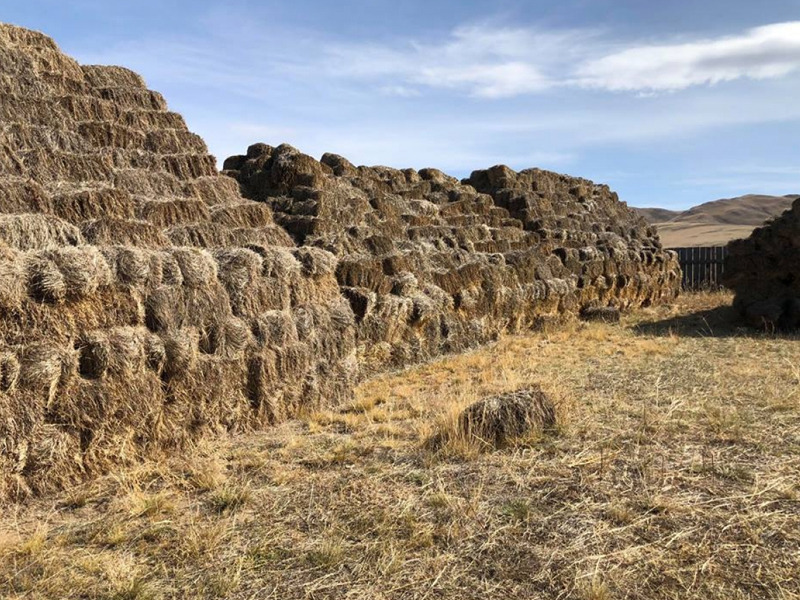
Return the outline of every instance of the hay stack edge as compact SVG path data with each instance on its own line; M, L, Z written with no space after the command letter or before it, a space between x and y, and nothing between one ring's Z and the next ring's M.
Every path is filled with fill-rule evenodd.
M792 208L763 226L755 229L748 238L732 241L728 247L729 252L726 260L724 284L735 292L734 306L745 322L754 327L769 330L797 330L800 326L800 242L800 199L793 203Z
M359 377L484 343L502 332L523 330L541 319L603 306L629 308L674 297L680 280L676 256L662 249L654 232L604 186L537 170L516 173L502 166L478 172L462 183L432 169L419 171L356 167L334 154L317 161L288 146L253 145L247 155L226 160L227 176L220 174L204 143L137 74L120 67L81 66L40 33L0 23L0 471L0 501L43 493L155 453L183 448L204 436L259 427L288 418L304 407L338 404L350 396Z

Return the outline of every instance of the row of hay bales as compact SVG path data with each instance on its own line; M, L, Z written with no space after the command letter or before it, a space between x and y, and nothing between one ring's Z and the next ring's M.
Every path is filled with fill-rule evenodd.
M46 35L0 24L0 500L44 492L154 452L185 446L203 435L260 426L317 404L339 402L350 394L358 371L354 353L354 315L336 284L336 258L321 249L296 247L283 229L275 224L268 206L242 198L235 181L220 175L201 138L189 132L181 116L168 111L162 96L147 89L139 76L123 68L82 66L60 52Z
M729 243L723 280L724 285L735 292L734 307L748 324L758 328L773 329L800 329L800 237L800 200L796 200L790 209L777 218L754 230L750 237Z
M504 166L476 172L463 183L434 169L399 170L382 167L355 167L344 158L328 153L319 162L287 145L254 144L245 155L230 157L225 163L225 172L240 181L246 196L271 205L276 221L300 244L325 249L338 257L337 279L356 316L359 363L369 373L464 349L491 340L501 333L525 330L548 318L603 306L630 308L672 298L677 292L681 273L674 254L663 250L654 231L605 186L535 169L518 174Z
M156 452L185 447L203 435L257 427L322 404L334 404L349 396L358 377L467 348L564 314L609 305L626 308L673 297L679 285L677 262L605 187L541 172L494 171L463 183L430 168L421 171L358 167L333 154L317 161L288 146L256 146L225 164L238 180L220 175L204 144L133 71L117 67L82 66L63 54L46 35L0 24L0 500L40 493Z

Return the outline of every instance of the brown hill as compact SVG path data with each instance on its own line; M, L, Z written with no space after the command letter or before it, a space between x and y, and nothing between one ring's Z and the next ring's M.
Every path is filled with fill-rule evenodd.
M756 227L788 210L799 195L773 196L752 194L734 198L722 199L705 203L682 212L656 208L640 208L636 209L647 221L657 226L661 240L665 247L702 246L726 245L731 240L747 237L752 231Z

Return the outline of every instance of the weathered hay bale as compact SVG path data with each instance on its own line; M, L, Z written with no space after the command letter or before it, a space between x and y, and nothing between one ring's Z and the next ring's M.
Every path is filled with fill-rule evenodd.
M180 269L184 286L193 287L206 287L211 285L217 278L217 264L212 255L205 250L194 248L177 248L171 251L172 258L176 261Z
M23 260L20 260L16 253L6 246L0 240L0 309L7 309L19 306L26 293L26 274Z
M162 228L184 223L192 223L209 220L210 216L207 206L203 201L194 199L177 199L173 200L162 200L152 201L146 200L140 204L138 211L138 217L155 225Z
M69 245L74 246L79 244L83 241L80 231L75 227L56 217L39 214L16 214L12 215L0 215L0 240L12 248L22 251L39 250Z
M189 375L196 367L198 359L199 337L196 333L183 329L163 337L164 351L164 359L163 376L168 379Z
M79 225L83 222L104 217L115 219L133 219L135 206L132 197L126 191L113 188L106 187L65 192L56 191L50 200L42 203L43 211L50 213L73 224Z
M298 333L292 315L285 311L275 310L271 310L261 313L255 320L252 327L256 339L260 346L265 347L283 347L295 342L299 341Z
M66 387L77 371L77 362L75 353L60 347L51 345L47 342L28 345L22 349L19 356L20 366L19 385L36 393L43 402L48 403L52 402L59 387Z
M63 278L66 298L82 298L92 295L99 287L111 285L112 279L111 271L103 255L95 246L77 247L78 248L68 247L47 251L46 255L57 267Z
M27 266L28 291L32 298L42 302L58 303L64 301L67 295L67 285L64 276L54 261L44 255L30 257Z
M200 351L206 354L211 354L226 358L237 358L247 347L253 338L248 326L242 319L231 317L210 323L201 331L199 345Z
M159 257L155 255L148 255L145 251L135 248L124 246L114 246L112 247L105 247L101 250L108 263L114 278L116 282L136 288L143 288L153 279L153 266L159 267L158 272L154 281L153 286L161 282L160 261L155 266L153 259Z
M460 413L457 420L458 434L467 438L476 438L482 442L497 448L503 448L518 438L554 428L556 421L555 406L546 394L537 385L477 401Z
M99 65L82 65L81 68L86 81L91 87L98 88L104 88L121 87L145 89L146 85L142 77L133 71L124 67Z
M102 218L84 223L81 227L81 233L87 242L97 245L109 245L130 246L155 249L167 247L171 245L170 241L158 227L150 223L135 220L108 218Z
M621 316L619 309L615 307L586 307L580 311L580 316L583 320L590 321L595 321L607 323L619 323Z
M232 228L259 228L269 226L273 224L272 212L266 204L251 202L242 202L235 204L226 204L214 206L210 213L210 217L212 221L221 225Z

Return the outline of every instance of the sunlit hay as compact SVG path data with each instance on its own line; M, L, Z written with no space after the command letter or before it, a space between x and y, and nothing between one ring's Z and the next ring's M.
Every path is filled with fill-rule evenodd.
M81 233L75 227L56 217L40 214L16 214L12 215L0 215L0 240L10 247L21 251L40 250L64 246L72 246L80 244L82 240Z
M112 272L114 279L120 284L140 289L148 287L154 287L161 283L161 264L159 260L159 256L137 248L124 246L114 246L110 247L103 247L101 251L106 259Z
M93 87L98 88L124 87L145 89L145 82L141 76L127 68L115 66L87 65L82 65L81 68L88 84Z
M122 245L156 249L170 246L169 240L159 228L152 224L143 221L106 218L102 218L85 222L81 227L81 232L88 243L96 245Z
M8 394L13 394L16 389L19 380L21 368L19 360L15 353L7 352L0 352L0 392Z
M83 189L71 191L56 191L52 193L52 197L42 203L43 210L76 225L81 225L83 222L101 218L108 218L122 220L129 220L135 217L135 204L130 194L123 190L107 187L103 188Z
M209 323L201 332L200 341L200 349L203 353L216 355L225 358L239 358L253 339L250 329L244 321L235 317Z
M143 220L162 228L185 223L195 223L209 220L209 214L207 206L203 201L192 199L177 199L171 200L143 201L138 210L138 217Z
M21 259L19 254L12 250L2 242L0 242L0 309L7 309L18 307L21 303L23 298L26 294L26 277L24 259Z
M213 207L210 213L210 217L213 222L232 228L259 228L273 225L272 212L266 204L254 202L240 202L235 204L226 204Z

